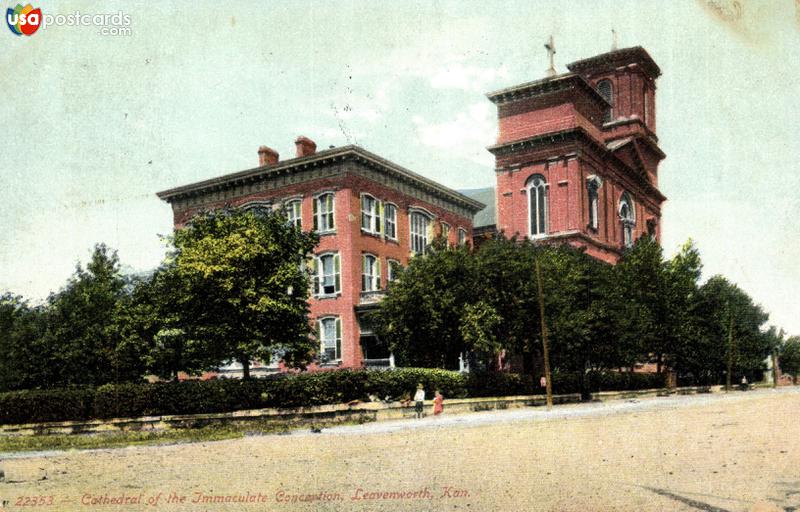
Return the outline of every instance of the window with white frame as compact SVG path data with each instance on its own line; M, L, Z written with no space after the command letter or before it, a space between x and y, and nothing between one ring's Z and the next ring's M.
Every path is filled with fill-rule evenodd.
M635 221L635 209L634 204L628 193L624 192L621 197L619 205L619 216L622 224L623 240L624 247L632 247L634 240L633 241Z
M318 320L318 336L320 341L321 359L322 363L337 361L341 360L341 352L342 330L341 319L338 317L325 317Z
M402 267L399 261L391 259L387 259L387 281L392 282L396 280Z
M367 194L361 194L361 227L362 231L373 234L382 234L383 220L383 202Z
M386 237L395 240L397 239L397 208L394 204L386 203L384 207L384 228Z
M251 212L258 216L262 216L269 215L272 211L272 204L268 201L257 200L255 201L251 201L246 203L241 206L241 209L246 212Z
M331 296L340 293L341 289L340 265L340 257L338 253L328 253L317 256L313 261L313 294L318 297Z
M441 222L441 235L443 239L444 239L448 246L450 245L449 240L449 234L451 229L450 225L444 222Z
M327 192L315 197L313 202L314 226L314 230L321 233L328 232L335 230L334 217L334 208L335 204L333 192Z
M380 290L380 280L381 272L380 259L374 255L370 254L364 254L362 257L362 291L367 292Z
M463 228L459 228L458 231L458 245L465 245L467 241L467 230Z
M529 211L529 233L531 237L541 237L546 235L548 231L548 210L547 185L543 176L538 174L530 177L527 182L527 187Z
M289 224L298 228L302 228L302 201L299 199L295 199L289 201L285 203L285 209L287 217Z
M600 95L609 103L610 107L605 111L603 121L605 123L612 121L614 116L613 87L613 86L610 80L601 80L597 85L597 90Z
M598 230L599 226L599 190L602 185L602 180L599 176L593 175L587 178L586 182L587 186L588 208L588 219L589 217L588 227L593 230Z
M429 243L429 231L431 224L431 217L426 213L418 211L412 211L410 214L410 227L411 251L415 254L424 254Z

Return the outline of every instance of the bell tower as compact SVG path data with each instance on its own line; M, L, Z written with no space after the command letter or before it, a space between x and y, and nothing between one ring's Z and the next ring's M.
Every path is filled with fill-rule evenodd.
M665 156L658 146L655 113L655 81L662 71L642 47L619 49L568 64L566 73L556 73L553 63L555 47L551 39L546 45L551 65L544 78L492 92L486 96L497 106L498 130L497 143L487 149L495 155L496 194L496 229L508 236L523 236L545 243L565 243L586 248L588 254L611 263L616 262L623 250L645 233L660 238L661 205L666 198L657 189L658 164Z

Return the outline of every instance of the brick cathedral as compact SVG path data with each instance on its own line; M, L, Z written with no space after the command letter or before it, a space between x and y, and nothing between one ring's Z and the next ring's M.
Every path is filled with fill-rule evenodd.
M320 233L320 242L312 258L312 287L310 310L320 344L318 367L394 366L393 358L385 344L374 335L364 313L377 306L399 267L405 266L414 255L424 253L433 237L442 236L451 244L467 244L494 233L526 237L548 243L567 243L585 247L590 255L614 264L624 248L645 232L659 238L661 206L665 198L657 188L658 164L664 157L656 137L655 92L660 69L641 46L617 50L568 64L566 73L556 74L553 65L545 78L489 93L488 97L498 108L499 139L488 149L495 157L496 188L458 192L413 172L355 145L318 151L315 142L303 136L296 138L296 156L283 161L271 147L258 148L258 167L160 192L158 196L172 205L176 229L202 211L224 207L283 210L293 225ZM263 372L279 368L279 360L261 364Z

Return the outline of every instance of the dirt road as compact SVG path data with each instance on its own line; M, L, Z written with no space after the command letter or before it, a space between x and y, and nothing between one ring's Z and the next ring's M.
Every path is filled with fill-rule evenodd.
M800 509L800 393L795 388L715 395L677 397L556 407L552 412L537 408L334 428L318 433L260 436L222 442L39 455L16 458L0 455L6 481L0 484L0 498L9 510L139 510L190 511L443 510L540 510L577 511L610 510L763 511Z

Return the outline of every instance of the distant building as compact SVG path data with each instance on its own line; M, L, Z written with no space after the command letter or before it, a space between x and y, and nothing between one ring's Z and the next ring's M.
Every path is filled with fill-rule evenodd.
M225 207L285 209L289 221L305 230L319 233L320 241L311 260L313 279L310 314L319 333L321 366L390 366L392 362L388 347L377 339L365 321L363 313L376 306L399 267L406 266L411 255L424 252L434 236L443 235L452 245L471 243L473 217L483 204L356 146L348 146L316 152L316 143L305 137L296 139L296 157L280 162L278 153L266 146L259 149L259 167L159 192L158 196L172 205L175 228L180 227L201 211ZM226 369L235 373L237 367L233 365Z
M568 64L568 72L489 93L488 98L497 106L499 130L497 143L487 149L495 155L495 215L492 219L488 210L476 222L476 237L497 231L547 242L564 242L585 247L590 255L611 263L617 262L623 248L646 232L660 239L661 206L665 198L658 189L658 164L665 156L657 144L655 106L656 80L662 72L643 47L634 47L614 51ZM475 196L485 197L485 191L471 191Z

